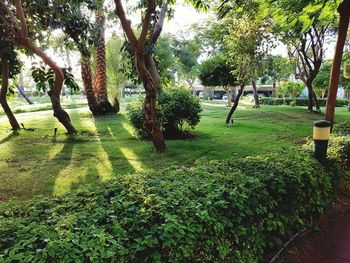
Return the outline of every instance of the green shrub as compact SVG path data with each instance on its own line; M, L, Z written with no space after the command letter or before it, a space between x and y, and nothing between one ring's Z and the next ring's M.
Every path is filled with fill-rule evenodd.
M194 128L199 123L200 119L199 113L202 111L199 99L192 96L191 92L183 88L175 88L168 91L163 91L157 96L156 117L161 126L162 130L167 138L176 138L183 135L187 130L187 128ZM138 136L142 138L148 137L143 128L143 124L145 120L142 108L143 102L143 98L139 98L138 100L133 102L127 106L127 109L129 120Z
M328 152L330 157L334 159L340 163L343 169L350 169L350 136L332 136L330 139Z
M307 223L310 217L321 213L329 203L336 186L335 182L339 182L342 174L330 163L326 166L319 165L306 151L296 150L287 150L270 155L217 161L203 161L190 168L181 168L171 167L164 170L126 176L122 176L96 187L61 197L45 198L40 197L28 202L22 203L13 202L0 205L0 261L9 262L260 262L267 253L280 247L283 242Z
M295 103L295 106L307 106L308 104L308 99L306 98L295 98L297 99L289 98L277 98L263 97L265 98L260 98L259 100L262 105L290 105ZM344 107L348 105L348 100L344 99L338 99L336 102L336 107ZM326 99L318 99L319 102L322 107L326 106Z
M334 128L334 133L338 135L345 136L350 135L350 122L348 121L344 122L343 122L335 125Z

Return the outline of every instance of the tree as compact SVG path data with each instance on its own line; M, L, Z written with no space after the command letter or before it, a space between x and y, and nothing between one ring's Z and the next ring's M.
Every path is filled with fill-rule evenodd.
M114 34L107 43L106 48L106 59L107 81L109 96L113 99L114 103L113 107L116 107L119 102L119 96L121 92L118 90L126 83L129 72L131 67L129 59L125 59L125 57L121 51L124 42L122 38Z
M174 45L173 47L175 56L179 65L179 76L185 80L192 90L193 94L195 93L194 86L193 87L199 68L198 59L201 53L201 45L197 36L194 38L189 40L187 39L174 39Z
M283 94L284 98L286 95L294 99L302 93L304 89L304 87L303 83L291 81L285 81L287 82L282 82L280 86L278 88L279 92L277 93Z
M0 56L1 62L0 66L1 72L0 78L1 82L0 99L0 103L9 121L13 131L16 131L20 129L19 125L7 102L7 95L9 87L9 79L20 73L21 64L18 58L17 54L14 50L14 47L7 41L2 37L3 35L1 33L0 40ZM0 32L4 32L4 28L0 25Z
M274 95L276 88L276 83L279 84L281 80L288 80L288 78L292 75L293 71L293 67L291 62L289 58L282 57L281 55L267 55L265 59L265 64L267 76L271 77L272 81L273 91L272 97Z
M62 71L55 62L30 39L34 32L29 30L39 30L32 25L37 21L35 20L43 17L35 17L29 13L24 14L24 11L21 0L15 0L15 6L13 6L7 1L0 1L0 18L5 26L6 24L5 33L6 37L17 47L21 47L41 58L45 64L46 64L55 72L55 78L53 88L48 92L53 107L54 115L62 124L66 129L69 134L75 134L76 130L72 124L69 115L62 109L60 102L60 95L64 79L64 75ZM31 23L29 29L25 18L31 17ZM11 10L16 10L16 17ZM38 28L42 30L42 27Z
M159 3L161 7L160 12L157 12L155 0L148 0L145 2L141 2L140 6L145 8L142 17L141 33L137 38L133 29L132 30L131 22L127 17L121 0L114 0L115 6L115 12L121 23L122 27L133 53L138 74L146 92L144 107L143 107L146 118L144 125L145 129L150 136L157 151L164 152L166 148L163 135L160 129L159 123L156 121L155 110L157 84L156 67L152 63L151 56L148 51L156 42L162 30L165 15L164 10L167 10L168 2L163 2ZM206 6L199 0L195 0L194 5L198 8Z
M313 82L313 85L316 93L320 98L324 98L328 89L329 79L331 71L331 61L325 61L322 65L319 72Z
M225 38L224 42L226 47L228 62L232 64L234 68L233 73L236 77L239 84L239 90L233 105L226 119L226 123L230 122L232 116L238 105L240 97L243 93L246 84L250 79L253 85L255 101L255 106L259 106L258 98L255 84L255 80L258 73L262 66L263 58L269 49L268 34L268 22L260 19L252 20L250 15L245 15L230 21L229 33Z
M97 7L95 13L95 21L97 26L96 30L97 36L95 47L96 45L96 65L94 77L94 93L96 98L98 110L100 114L103 113L108 113L113 112L113 108L111 104L108 99L107 86L106 61L106 56L105 31L105 13L103 3L105 2L102 0L97 0Z
M231 108L232 90L233 86L236 85L236 79L232 73L233 69L230 67L228 65L222 54L220 54L212 57L203 62L202 63L199 68L199 74L198 76L202 84L202 85L212 87L220 86L224 88L228 95L228 99L227 106Z
M175 78L175 73L177 70L177 64L172 47L173 43L173 37L169 35L161 36L155 45L154 50L154 58L157 68L159 72L158 74L160 81L161 87L170 87L171 84L174 84Z
M295 77L303 81L308 90L308 109L312 111L314 105L319 112L320 107L312 84L320 69L324 55L325 38L330 34L330 30L336 18L333 8L333 4L325 5L320 10L316 10L314 6L320 7L314 3L311 4L307 1L293 0L289 1L279 0L270 0L270 5L266 8L275 9L274 16L275 33L279 38L288 48L288 53L290 58L296 60Z
M139 38L137 38L131 26L131 22L126 16L121 0L115 0L115 11L120 20L123 30L132 49L138 74L143 84L146 94L143 109L145 114L146 120L144 124L144 127L146 131L150 136L154 145L159 152L164 152L166 148L163 135L160 129L159 123L156 121L155 108L156 90L152 76L146 67L145 57L145 47L148 33L150 28L152 17L155 12L155 0L148 0L146 4L146 10L143 19L141 32Z

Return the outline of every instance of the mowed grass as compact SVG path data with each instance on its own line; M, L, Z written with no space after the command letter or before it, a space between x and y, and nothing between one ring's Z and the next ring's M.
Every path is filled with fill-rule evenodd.
M29 199L38 194L47 195L59 195L74 190L87 184L94 184L125 174L152 169L158 169L172 165L192 166L198 159L220 159L230 157L238 157L268 152L283 147L290 147L304 143L307 136L312 134L312 121L323 118L323 115L311 113L301 107L277 106L264 106L259 109L253 109L251 104L243 102L235 114L234 124L225 125L225 119L228 109L224 106L225 102L202 102L203 109L201 121L195 130L196 138L189 140L179 140L167 141L168 151L164 154L155 153L151 141L142 141L135 137L126 116L125 109L126 103L122 103L122 111L117 115L93 118L87 107L77 108L68 110L75 126L80 133L73 137L66 136L64 129L52 115L52 110L44 111L16 114L19 121L29 128L34 128L34 131L23 130L16 134L12 134L5 116L0 116L0 201L5 201L11 198L22 200ZM338 108L336 118L338 122L350 120L350 113L344 108ZM54 127L58 127L58 134L54 136Z

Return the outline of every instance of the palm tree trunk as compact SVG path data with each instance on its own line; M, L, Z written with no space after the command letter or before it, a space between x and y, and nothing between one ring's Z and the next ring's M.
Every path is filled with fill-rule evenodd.
M98 35L99 38L96 50L96 61L95 78L94 85L95 83L94 89L95 95L100 113L109 113L114 110L111 104L108 99L107 87L106 64L106 52L104 32L105 24L105 17L104 12L102 7L100 10L96 11L95 15L96 17L96 22L99 26L99 30Z
M92 80L92 76L91 63L90 58L81 56L81 75L83 82L85 92L90 110L93 114L94 115L98 114L98 108L97 103L94 92Z
M7 102L8 80L9 80L9 67L8 62L3 56L2 59L2 83L0 93L0 103L3 109L9 120L11 126L14 132L15 131L20 130L20 127Z

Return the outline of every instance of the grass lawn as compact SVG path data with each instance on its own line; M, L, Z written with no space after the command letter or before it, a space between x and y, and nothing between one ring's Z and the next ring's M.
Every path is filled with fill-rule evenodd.
M253 109L251 104L243 102L236 113L234 125L228 125L224 123L228 109L224 106L225 102L203 102L203 109L201 122L195 130L196 138L191 140L181 140L167 141L168 151L164 154L159 154L154 151L150 141L141 141L134 136L125 114L126 103L122 103L122 112L115 116L100 117L94 119L86 106L81 107L83 102L73 99L67 101L66 107L70 108L69 112L75 126L79 131L79 135L72 137L67 137L63 128L53 116L51 110L21 113L16 115L19 121L24 123L26 127L34 128L34 131L21 131L17 134L12 134L5 116L0 115L0 201L5 201L10 198L27 199L39 194L48 195L58 195L74 190L87 184L110 179L118 175L151 169L158 169L172 164L190 166L197 160L202 158L211 159L218 159L234 156L254 155L270 151L277 148L288 147L303 143L306 137L312 134L312 122L317 119L322 119L323 115L311 113L302 107L276 106L264 106L259 109ZM338 122L350 120L350 113L344 108L338 108L336 118ZM55 127L59 128L57 136L53 137ZM43 104L37 104L40 110ZM21 105L15 107L27 107Z

